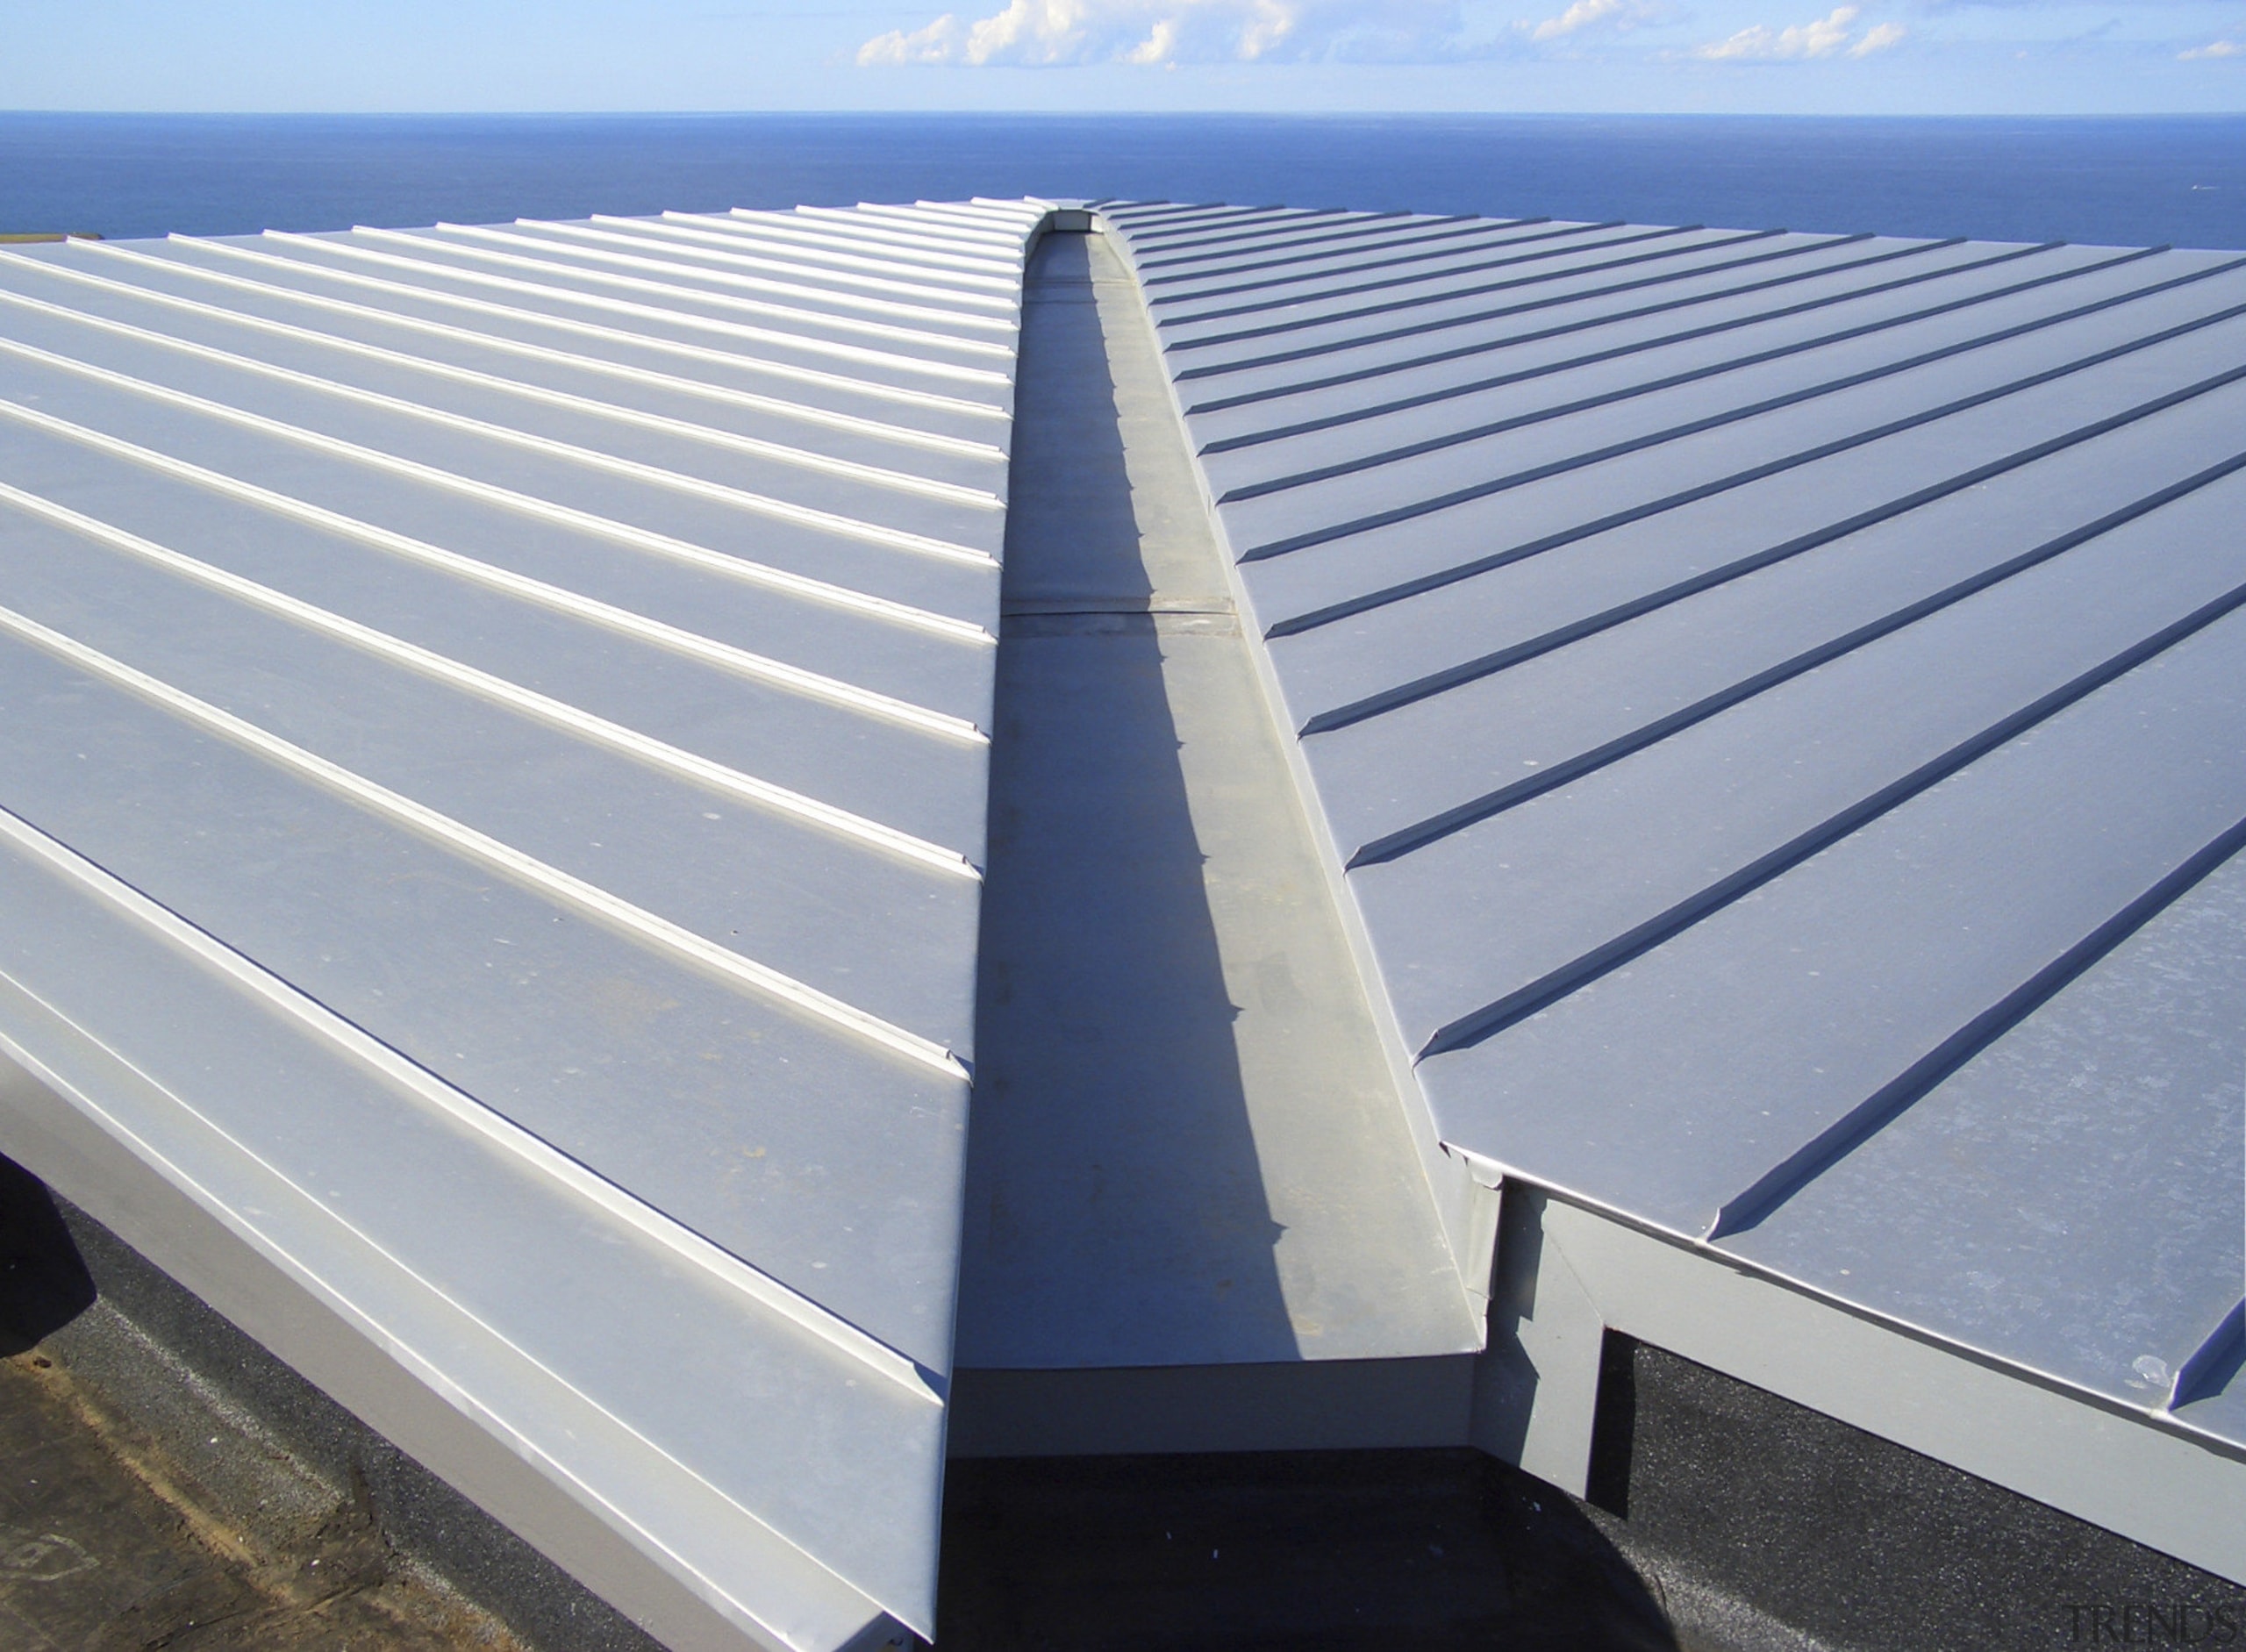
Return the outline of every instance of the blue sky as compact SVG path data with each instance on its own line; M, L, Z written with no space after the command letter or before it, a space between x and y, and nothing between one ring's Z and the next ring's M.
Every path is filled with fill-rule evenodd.
M2246 0L0 0L0 107L20 109L412 111L905 109L2058 113L2246 111Z

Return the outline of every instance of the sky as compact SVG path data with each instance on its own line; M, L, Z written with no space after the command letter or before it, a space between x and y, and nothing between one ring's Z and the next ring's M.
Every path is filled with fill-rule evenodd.
M359 112L840 110L1151 110L2033 114L2246 112L2246 0L0 0L0 109Z

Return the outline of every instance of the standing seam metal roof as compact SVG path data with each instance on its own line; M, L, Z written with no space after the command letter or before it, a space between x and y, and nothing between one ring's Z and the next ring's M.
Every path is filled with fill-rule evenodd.
M1305 219L1111 202L1155 311L1178 400L1395 1013L1444 1141L1507 1172L2227 1449L2246 1445L2237 1383L2246 1267L2246 964L2237 857L2246 833L2246 554L2235 527L2246 490L2246 258L2221 253L1348 214Z
M956 1256L998 581L1021 268L1044 207L1021 203L57 246L0 254L0 1048L547 1477L725 1616L790 1645L839 1645L882 1616L929 1627Z

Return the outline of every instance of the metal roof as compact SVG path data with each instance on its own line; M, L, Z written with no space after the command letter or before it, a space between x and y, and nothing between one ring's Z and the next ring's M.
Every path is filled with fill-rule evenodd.
M2160 1425L2246 1445L2239 1305L2246 1283L2246 955L2238 855L2246 827L2246 258L2226 253L1108 203L1142 282L1247 606L1441 1138L1510 1176Z
M0 1144L674 1646L833 1648L929 1629L962 1238L987 1293L962 1313L961 1352L998 1373L1440 1365L1469 1438L1509 1352L1474 1357L1497 1178L1552 1191L1504 1210L1556 1235L1545 1343L1575 1337L1584 1451L1604 1292L1622 1270L1664 1301L1718 1274L1911 1350L1916 1396L1940 1348L2157 1427L2116 1432L2228 1468L2246 1443L2246 256L1235 206L1112 204L1169 371L1136 344L1135 294L1098 248L1054 277L1040 416L1006 594L1015 718L998 731L994 692L1024 267L1049 204L976 202L36 247L0 253ZM967 1098L978 1006L991 1048L978 1203L965 1209ZM982 902L994 733L1016 880ZM1783 1341L1807 1321L1737 1294L1719 1324ZM1566 1275L1602 1245L1626 1259L1565 1319Z
M65 1191L131 1233L140 1213L101 1176L151 1169L360 1337L358 1363L399 1367L726 1622L776 1643L834 1646L889 1620L929 1627L955 1285L1004 506L1021 269L1041 204L984 203L48 247L0 254L0 1049L96 1128ZM40 1163L28 1104L14 1092L7 1146ZM355 1396L350 1359L295 1354Z

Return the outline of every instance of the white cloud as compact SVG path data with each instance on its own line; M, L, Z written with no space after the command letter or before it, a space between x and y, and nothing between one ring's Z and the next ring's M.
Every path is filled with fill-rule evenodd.
M1611 23L1623 27L1646 16L1651 8L1642 0L1574 0L1563 13L1537 23L1527 29L1531 39L1540 42L1562 38L1596 24Z
M1707 61L1780 61L1828 58L1846 49L1849 56L1861 57L1893 46L1907 32L1900 25L1883 24L1869 29L1851 43L1850 33L1860 8L1843 4L1821 18L1777 30L1763 24L1742 29L1725 39L1695 46L1690 55Z
M2180 61L2214 59L2246 56L2246 44L2235 39L2224 39L2212 42L2206 46L2185 50L2178 54Z
M855 56L860 67L936 65L1049 67L1105 63L1165 68L1180 63L1241 62L1334 58L1423 59L1460 56L1457 0L1009 0L1004 11L970 22L948 12L919 30L891 32L864 42Z
M1179 30L1177 19L1166 18L1157 20L1144 40L1124 54L1123 62L1148 66L1174 61L1178 41Z

